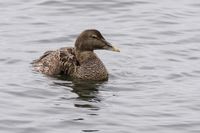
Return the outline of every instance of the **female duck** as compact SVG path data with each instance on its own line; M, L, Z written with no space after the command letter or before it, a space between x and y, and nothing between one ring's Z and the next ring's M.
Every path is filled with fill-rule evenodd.
M64 74L73 78L84 80L94 80L98 81L103 80L107 80L108 78L108 73L104 65L94 52L94 50L99 50L101 49L114 51L119 52L119 50L111 45L110 43L106 41L99 31L94 29L89 29L91 30L86 30L81 33L78 37L75 43L75 48L71 47L67 47L61 48L55 51L49 51L45 52L43 56L33 62L33 64L36 70L45 74L50 75L55 75Z

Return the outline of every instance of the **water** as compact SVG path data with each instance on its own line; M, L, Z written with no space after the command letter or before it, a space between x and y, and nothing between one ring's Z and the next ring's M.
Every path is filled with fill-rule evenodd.
M146 133L200 133L200 99L199 86L200 70L199 66L200 62L200 1L192 0L137 0L125 0L121 1L117 0L104 1L100 0L74 1L66 0L1 0L0 3L0 73L0 132L5 133L64 133L68 132L73 133L95 132L102 133L134 133L139 132ZM105 38L120 48L121 53L117 53L106 51L95 51L104 63L110 74L109 81L101 83L88 83L74 82L56 78L49 77L33 71L30 62L40 56L47 50L55 49L66 46L73 46L75 39L80 32L89 28L95 28L101 31Z

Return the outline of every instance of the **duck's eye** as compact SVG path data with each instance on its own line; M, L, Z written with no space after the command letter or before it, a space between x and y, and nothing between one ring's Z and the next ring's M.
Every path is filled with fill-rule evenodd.
M99 38L95 35L90 36L95 39L97 39Z

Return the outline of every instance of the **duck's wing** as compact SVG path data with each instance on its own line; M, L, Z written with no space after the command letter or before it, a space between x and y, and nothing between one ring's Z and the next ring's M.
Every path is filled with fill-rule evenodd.
M35 70L48 75L57 75L63 73L69 75L73 71L75 66L77 62L75 58L74 49L74 48L67 47L54 51L48 51L43 54L40 58L34 61L33 60L33 65L35 69Z
M43 54L39 59L33 61L33 65L35 70L48 75L56 75L60 73L61 69L60 57L60 53L57 49L56 51L48 51Z
M75 50L74 48L64 47L65 48L61 48L60 51L60 58L62 65L62 72L66 75L72 75L75 69L78 64L78 62L75 56Z
M54 51L47 51L38 59L33 60L31 63L32 64L35 66L35 65L43 60L43 58L44 58L53 52L56 52Z

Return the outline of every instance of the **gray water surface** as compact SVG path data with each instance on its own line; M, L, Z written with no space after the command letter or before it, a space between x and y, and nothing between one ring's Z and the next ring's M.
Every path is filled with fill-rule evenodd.
M99 0L85 0L83 1L75 0L0 0L0 7L0 115L0 133L82 133L87 132L110 133L200 133L200 66L200 1L194 0L112 0L105 1ZM58 78L49 77L33 71L30 63L48 50L52 50L67 46L73 46L75 40L78 34L87 28L94 28L99 30L109 42L120 48L121 52L117 53L106 51L96 51L99 57L101 58L108 70L110 75L108 82L94 83L90 83L74 82Z

